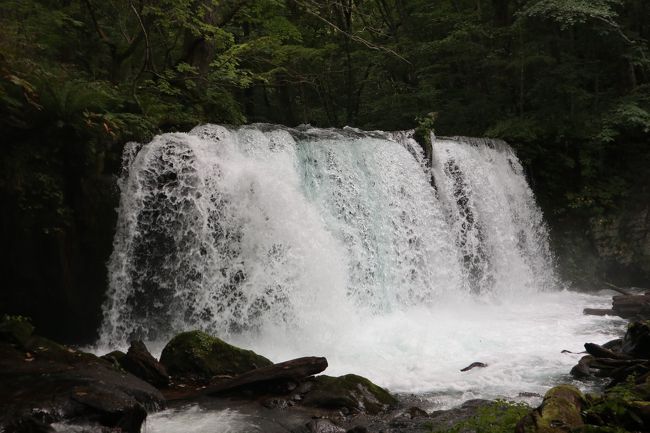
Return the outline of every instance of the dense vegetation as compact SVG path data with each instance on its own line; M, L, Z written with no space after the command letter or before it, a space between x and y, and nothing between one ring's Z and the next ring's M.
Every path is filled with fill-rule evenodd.
M69 303L95 304L105 281L104 262L110 249L115 202L114 182L105 176L118 172L121 145L128 140L144 140L161 131L186 130L201 122L241 123L265 122L405 130L425 123L444 135L484 135L504 138L516 146L553 226L579 231L608 221L630 203L648 201L650 109L648 39L650 31L650 3L639 0L0 0L0 127L3 138L0 181L3 209L2 228L6 242L2 268L12 287L42 289L43 284L62 285ZM576 268L592 265L587 259L573 263ZM36 272L30 262L47 263ZM33 290L22 291L28 304ZM565 231L555 236L564 241Z

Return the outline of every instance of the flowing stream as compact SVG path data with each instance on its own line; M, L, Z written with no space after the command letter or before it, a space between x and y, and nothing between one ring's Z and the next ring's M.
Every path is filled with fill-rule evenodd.
M156 352L176 332L199 328L278 361L305 355L325 355L329 360L328 374L359 373L396 392L418 393L443 408L469 398L516 397L519 392L540 392L565 377L578 356L561 354L562 349L581 351L584 341L605 342L619 332L620 324L607 318L582 316L584 306L605 306L608 297L567 292L556 276L546 226L518 159L508 144L497 140L432 137L432 159L426 162L422 148L405 132L395 133L253 125L236 129L206 124L186 133L165 134L144 145L132 143L125 148L118 225L109 266L110 284L99 345L104 348L123 347L131 338L143 338ZM458 370L477 360L490 366L464 373Z

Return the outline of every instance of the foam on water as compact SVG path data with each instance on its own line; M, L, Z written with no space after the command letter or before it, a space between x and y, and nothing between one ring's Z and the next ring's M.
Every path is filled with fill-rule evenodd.
M198 405L191 405L183 408L166 410L149 415L143 428L141 433L252 433L260 431L255 425L251 417L239 413L239 412L227 409L223 410L204 410Z
M144 338L156 352L173 333L200 328L238 345L251 348L275 361L308 355L327 356L330 374L359 373L395 391L426 393L441 406L472 397L516 396L517 392L541 392L568 372L577 357L560 353L562 349L580 351L584 341L604 342L618 331L616 323L606 318L582 316L584 306L604 306L608 298L565 292L555 274L545 225L516 155L506 143L490 140L450 139L434 140L430 169L421 149L408 134L255 125L234 129L207 124L187 134L164 134L145 145L130 144L125 150L118 224L109 270L110 283L99 347L123 347L130 338ZM460 374L459 369L477 360L490 366Z

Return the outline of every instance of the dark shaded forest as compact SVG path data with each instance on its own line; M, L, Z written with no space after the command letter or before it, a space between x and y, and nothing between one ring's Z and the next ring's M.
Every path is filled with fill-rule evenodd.
M106 282L105 263L111 251L118 195L115 177L119 172L122 145L129 140L145 141L160 132L183 131L204 122L232 124L259 122L390 130L421 127L434 130L437 135L466 135L504 138L517 150L550 226L560 268L578 287L592 289L605 282L648 287L650 272L650 46L650 4L644 0L257 0L0 0L0 129L2 133L0 187L4 288L0 297L0 310L34 316L38 327L58 325L47 333L62 338L72 335L93 339Z

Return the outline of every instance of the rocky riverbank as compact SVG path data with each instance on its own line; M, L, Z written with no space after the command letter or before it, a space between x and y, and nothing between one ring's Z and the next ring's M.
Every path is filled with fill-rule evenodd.
M62 345L34 334L34 329L28 320L16 316L4 318L0 324L0 433L60 432L83 425L83 432L140 432L147 415L164 410L163 414L182 414L188 407L207 412L231 410L251 420L258 430L267 433L336 433L355 432L414 433L471 432L494 433L510 431L533 433L590 432L650 432L650 321L633 321L623 338L601 344L585 343L586 354L571 372L577 380L610 382L602 394L584 394L572 385L560 385L547 392L540 407L532 409L524 404L500 401L472 400L450 410L428 412L426 403L414 397L394 395L357 374L334 377L323 375L329 363L322 357L304 357L275 364L255 352L233 346L215 337L199 331L181 333L167 343L158 361L141 341L134 341L126 353L115 351L100 357Z

